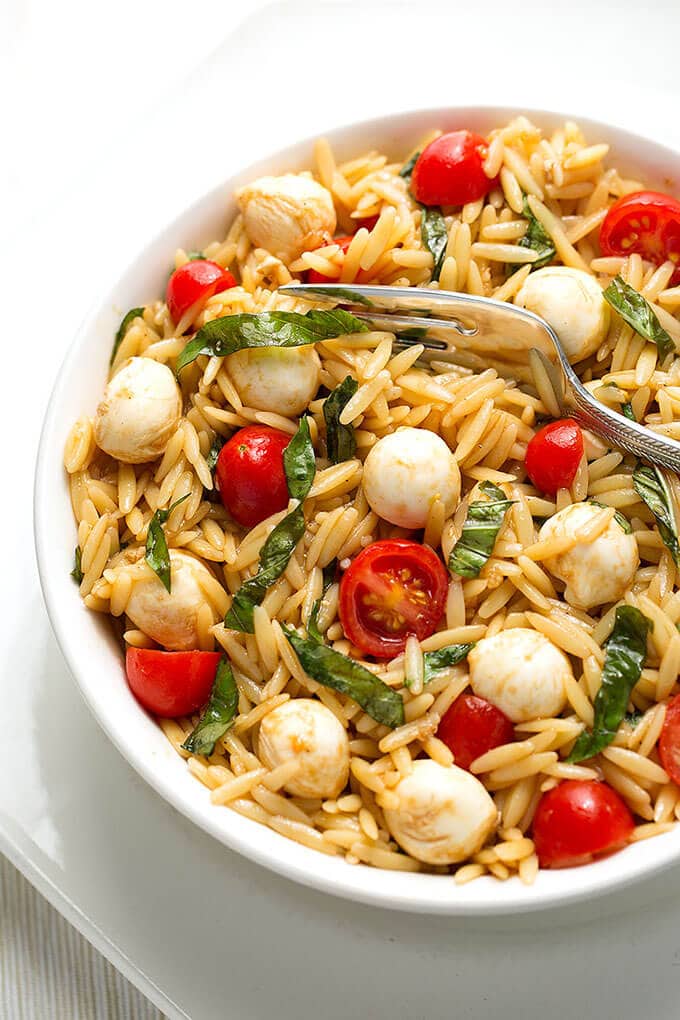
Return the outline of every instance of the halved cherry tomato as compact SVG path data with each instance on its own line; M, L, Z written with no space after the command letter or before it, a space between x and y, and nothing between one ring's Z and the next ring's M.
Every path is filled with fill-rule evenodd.
M659 753L663 767L674 782L680 786L680 694L674 697L667 705L664 722L659 741Z
M674 284L680 282L680 201L666 194L650 191L640 191L623 196L611 206L600 228L600 247L604 255L625 256L635 252L656 265L670 259L677 267L671 279Z
M488 152L488 144L484 138L468 130L460 130L441 135L428 144L418 158L414 167L411 180L411 190L417 201L425 205L448 205L459 206L476 200L487 194L496 185L496 179L491 179L484 174L483 164Z
M249 529L287 506L289 497L283 462L283 452L291 440L291 436L280 430L264 426L247 426L234 434L221 450L216 465L216 473L222 502L236 522Z
M455 701L442 718L438 728L437 735L449 748L453 754L457 766L469 770L470 764L479 757L495 747L509 743L514 739L514 726L505 714L485 699L472 695L462 695Z
M554 496L560 488L568 488L573 481L584 451L583 434L578 424L573 419L562 419L542 427L531 440L528 445L525 457L525 466L530 479L539 490Z
M308 283L326 283L335 280L335 277L329 277L313 269L308 269L306 278ZM333 243L338 245L345 255L353 238L354 235L341 236L343 237L334 238Z
M339 616L347 638L364 653L383 659L391 658L404 650L407 637L413 634L421 640L432 634L443 613L448 587L448 577L445 567L430 547L405 539L393 539L374 542L360 553L345 572L340 583Z
M197 259L188 262L174 271L171 275L166 288L166 304L175 325L192 306L197 305L197 310L213 295L235 286L237 282L232 274L211 260Z
M618 794L604 782L567 780L543 795L537 807L533 823L533 838L541 867L549 868L569 867L589 862L594 856L615 851L626 844L634 828L634 820L628 808Z
M126 672L129 685L137 700L149 711L160 716L171 718L189 715L201 708L209 699L221 654L207 651L164 651L128 647L126 655Z

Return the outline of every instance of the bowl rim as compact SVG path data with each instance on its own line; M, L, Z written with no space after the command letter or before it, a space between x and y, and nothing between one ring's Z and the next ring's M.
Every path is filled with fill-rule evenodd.
M306 886L350 900L396 910L446 915L487 917L549 909L600 896L653 875L680 862L680 829L644 842L653 850L640 853L642 842L579 869L541 872L534 886L524 887L516 877L503 884L492 878L482 878L465 886L456 886L449 876L398 872L355 865L301 845L232 810L221 811L209 802L209 792L191 776L168 743L174 763L182 766L193 787L188 793L174 783L179 771L168 779L157 757L145 755L112 721L89 675L78 632L66 625L58 583L50 569L54 460L55 454L61 469L62 453L57 437L65 392L77 369L78 358L102 310L117 304L115 294L180 221L191 221L201 208L218 203L241 179L247 180L272 165L290 163L291 154L311 149L318 131L242 168L228 164L222 182L193 200L153 234L100 293L81 323L61 363L49 399L39 441L34 484L34 537L40 582L53 631L82 696L103 731L138 774L177 811L231 849L281 875ZM444 123L458 117L470 117L469 123L492 116L499 124L520 113L552 124L574 116L558 110L488 104L467 104L413 109L335 126L324 133L331 141L373 129L385 140L391 131L431 120ZM662 162L676 161L680 176L680 151L638 132L587 117L578 117L578 124L597 137L616 136L643 154L653 150ZM166 741L158 725L133 701L148 725ZM84 616L95 628L97 615L82 607Z

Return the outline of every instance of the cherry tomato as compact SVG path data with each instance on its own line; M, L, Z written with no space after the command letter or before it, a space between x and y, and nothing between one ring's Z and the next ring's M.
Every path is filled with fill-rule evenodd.
M623 196L611 206L600 228L600 244L603 255L625 256L637 252L644 258L659 265L669 259L675 264L676 269L671 279L674 284L680 282L680 201L666 194L650 191L640 191Z
M216 466L216 473L222 502L237 523L250 528L288 505L289 496L283 463L283 452L292 437L280 430L264 426L248 426L236 432L220 451Z
M169 718L189 715L201 708L209 699L221 654L216 652L198 651L162 651L128 647L126 655L126 672L129 685L134 695L144 708L157 715Z
M606 783L592 780L585 781L567 780L543 795L537 807L533 824L533 838L541 867L550 868L569 867L589 862L594 856L616 850L626 844L634 828L633 817L620 796Z
M554 496L560 488L568 488L573 481L584 451L583 435L579 426L573 419L564 419L551 423L540 429L528 444L525 460L526 470L533 484L541 491Z
M225 270L213 261L205 259L197 259L188 262L174 271L170 277L166 290L166 304L175 325L193 305L202 304L211 296L235 286L237 282L231 273Z
M668 704L659 742L659 750L662 766L676 784L680 785L680 694L674 697Z
M340 583L339 616L347 638L364 653L383 659L391 658L404 650L407 637L413 634L421 640L432 634L443 612L448 589L448 576L445 567L430 547L405 539L393 539L374 542L360 553L345 572Z
M425 205L448 205L459 206L483 197L495 186L497 180L488 178L484 172L483 164L488 152L487 143L483 137L467 130L460 130L441 135L427 145L418 158L414 167L411 180L411 190L417 201Z
M333 281L337 278L327 276L313 269L308 269L306 278L308 283L325 283ZM355 235L349 235L336 238L334 238L333 243L338 245L345 255L353 238Z
M442 718L438 728L437 735L452 751L457 766L469 770L470 764L479 757L495 747L509 743L514 739L514 726L505 714L485 699L472 695L462 695L455 701Z

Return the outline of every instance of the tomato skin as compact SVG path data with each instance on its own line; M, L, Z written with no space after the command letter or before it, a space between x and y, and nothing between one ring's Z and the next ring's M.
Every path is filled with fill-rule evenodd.
M559 488L568 488L573 481L584 452L583 434L578 424L572 419L562 419L545 426L538 431L528 444L525 460L526 471L536 488L545 493L555 495Z
M485 699L472 695L460 695L443 716L438 728L437 735L449 748L453 754L457 766L469 770L471 763L479 757L494 748L511 742L514 738L514 726L505 714Z
M541 867L550 868L569 867L589 862L593 856L618 850L627 843L635 825L631 813L619 795L606 783L593 780L584 781L566 780L543 795L537 807L533 823L533 838Z
M327 276L313 269L308 269L306 276L306 282L311 283L322 283L334 282L336 278ZM353 238L354 235L341 236L343 237L334 238L333 243L337 244L345 255Z
M152 713L167 718L173 718L192 714L206 704L210 696L221 653L202 651L164 651L128 647L126 654L126 674L130 688L143 707Z
M339 597L339 616L347 638L363 653L382 659L392 658L404 650L407 637L413 633L420 641L433 633L443 613L448 589L448 574L442 562L430 547L405 539L390 539L372 543L359 554L342 576Z
M670 282L674 284L680 283L680 201L664 193L649 191L640 191L623 196L611 206L600 228L600 247L604 255L625 256L635 252L657 265L669 259L675 263L676 268Z
M497 181L486 176L483 169L483 163L487 156L488 146L484 138L468 130L459 130L442 135L427 145L418 158L414 167L411 180L411 190L417 201L427 206L446 205L459 206L483 197L494 187Z
M222 502L237 523L250 529L271 515L285 509L288 504L289 496L283 462L283 451L288 445L292 437L280 430L264 426L247 426L234 434L221 450L217 461L216 472Z
M664 722L659 741L659 753L662 765L673 781L680 786L680 694L677 694L667 705Z
M214 262L206 259L196 259L186 263L171 274L166 290L166 302L173 321L176 325L185 313L195 304L206 301L210 296L238 285L234 276Z

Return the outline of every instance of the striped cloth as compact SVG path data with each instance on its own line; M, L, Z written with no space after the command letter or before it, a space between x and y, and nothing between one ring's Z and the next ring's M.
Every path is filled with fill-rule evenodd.
M0 1017L4 1020L113 1020L163 1020L163 1015L72 927L23 877L0 853Z

